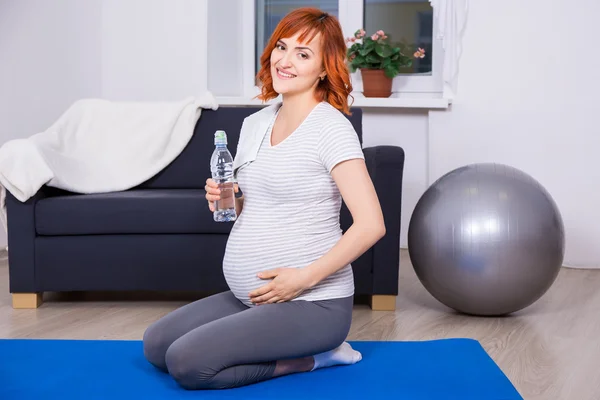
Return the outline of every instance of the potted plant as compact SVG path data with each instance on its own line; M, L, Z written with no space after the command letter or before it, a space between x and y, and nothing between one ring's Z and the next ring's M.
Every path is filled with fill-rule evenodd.
M412 66L413 58L425 58L425 50L419 47L414 53L408 45L395 46L389 43L388 37L382 29L368 37L363 29L358 29L352 37L347 39L347 43L352 43L347 52L347 57L351 73L360 70L363 83L363 92L365 97L387 97L391 96L392 79L399 74L402 69ZM413 53L411 57L406 54Z

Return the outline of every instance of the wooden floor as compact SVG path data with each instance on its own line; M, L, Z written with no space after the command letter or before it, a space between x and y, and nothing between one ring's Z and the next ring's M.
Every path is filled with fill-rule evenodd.
M414 274L407 252L403 250L401 260L400 292L395 312L373 312L365 305L355 305L354 318L349 340L423 340L453 337L468 337L477 339L512 381L526 400L600 400L600 270L581 270L563 269L553 287L535 304L511 317L501 318L481 318L458 315L440 304L426 292ZM68 296L46 294L43 306L34 310L12 310L8 287L8 272L6 254L0 253L0 338L140 339L148 325L170 311L192 300L188 298L139 299L134 295L109 294Z

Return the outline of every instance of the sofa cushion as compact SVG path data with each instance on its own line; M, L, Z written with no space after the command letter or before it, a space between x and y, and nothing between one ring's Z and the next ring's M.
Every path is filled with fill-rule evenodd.
M35 220L36 230L39 235L79 235L110 234L211 233L229 233L233 224L215 222L206 202L204 189L141 189L100 194L72 194L47 197L37 202L35 209Z

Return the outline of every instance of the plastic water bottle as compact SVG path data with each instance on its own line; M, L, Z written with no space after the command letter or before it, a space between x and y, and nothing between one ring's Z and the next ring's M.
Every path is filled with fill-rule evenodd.
M233 173L233 158L227 147L227 136L225 131L219 130L214 133L214 139L215 149L212 155L210 165L213 180L219 185L220 193L220 200L215 201L215 210L213 214L214 221L219 222L226 222L235 221L237 217L235 209L235 199Z

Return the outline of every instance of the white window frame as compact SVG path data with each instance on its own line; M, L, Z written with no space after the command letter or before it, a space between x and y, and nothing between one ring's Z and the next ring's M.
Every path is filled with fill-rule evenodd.
M393 79L392 90L392 97L419 97L424 96L441 97L443 92L443 69L444 49L441 41L436 33L438 26L436 14L437 10L433 8L432 72L427 74L401 74ZM242 19L243 79L243 97L253 97L261 92L255 84L255 45L256 31L255 0L243 0L242 5ZM363 17L364 13L363 2L355 2L351 0L339 0L338 9L339 20L345 37L353 36L354 32L363 26ZM360 71L356 71L352 76L352 82L354 90L352 94L355 97L362 97L362 83Z

